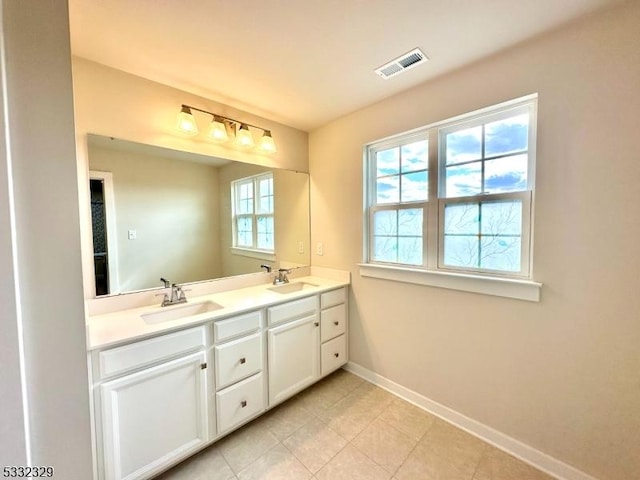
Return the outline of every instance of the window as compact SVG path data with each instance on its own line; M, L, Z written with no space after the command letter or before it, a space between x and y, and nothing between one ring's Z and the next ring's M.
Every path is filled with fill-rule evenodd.
M237 180L232 182L231 187L233 211L233 246L237 248L274 252L274 200L273 177L272 173L266 173Z
M529 279L531 274L531 229L535 150L536 96L530 96L384 140L366 146L365 265L375 265L423 270L427 272L468 274L475 276Z

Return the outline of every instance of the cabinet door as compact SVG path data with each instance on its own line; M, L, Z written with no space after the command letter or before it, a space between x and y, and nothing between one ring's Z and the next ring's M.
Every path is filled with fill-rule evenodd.
M208 424L206 352L199 352L102 384L101 388L102 406L102 427L105 476L107 480L137 479L199 448L208 441Z
M284 400L316 381L319 377L319 342L320 334L318 314L313 314L268 330L269 399L270 407Z

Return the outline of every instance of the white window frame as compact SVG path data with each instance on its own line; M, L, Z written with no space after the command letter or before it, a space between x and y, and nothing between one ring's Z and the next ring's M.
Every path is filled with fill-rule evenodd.
M360 275L365 276L488 294L539 302L541 284L532 280L533 250L532 238L535 174L537 95L534 94L430 125L365 145L364 150L364 176L365 180L364 205L364 247L363 261L360 265ZM519 110L530 114L528 151L527 190L505 193L485 193L470 196L445 198L445 135L452 131L488 123L512 116ZM444 210L447 205L462 203L486 203L510 199L522 201L521 269L518 273L465 267L444 266ZM376 177L375 164L376 152L411 143L420 139L428 139L428 198L426 202L399 203L376 205ZM411 265L376 261L372 260L373 250L373 216L376 211L388 209L415 208L423 206L423 265ZM484 154L480 164L483 172L485 159Z
M242 178L231 182L232 213L232 251L237 254L268 260L273 260L275 257L275 195L273 173L268 172L248 177ZM270 249L258 248L258 231L257 224L258 217L271 217L274 226L273 239L274 248ZM260 181L266 178L271 179L273 200L272 205L273 209L269 212L263 212L259 210L260 192ZM252 213L239 213L239 190L242 185L251 183L253 186L253 209ZM252 246L239 245L237 223L239 218L250 218L252 226Z

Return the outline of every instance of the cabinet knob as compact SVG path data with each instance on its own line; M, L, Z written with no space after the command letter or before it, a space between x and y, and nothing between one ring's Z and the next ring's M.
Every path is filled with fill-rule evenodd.
M202 363L200 366L200 367L202 370L207 368L207 363Z
M339 321L334 321L334 323L333 321L334 325L338 326L339 325Z
M241 408L245 408L247 406L247 402L248 401L244 400L242 401L241 402Z
M339 353L334 353L334 355L337 359L339 357Z
M319 322L314 322L314 326L318 327L319 326Z
M247 358L244 357L240 358L239 362L240 364L244 364L246 363L246 359Z

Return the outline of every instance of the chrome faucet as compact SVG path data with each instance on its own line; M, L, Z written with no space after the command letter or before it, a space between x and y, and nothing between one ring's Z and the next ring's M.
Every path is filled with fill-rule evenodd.
M171 293L170 297L167 293L156 295L158 296L162 295L163 299L161 305L162 307L179 304L187 302L187 299L184 292L185 292L182 287L174 283L172 284L167 280L163 278L159 279L164 283L164 287L168 289L171 285Z
M289 283L289 278L288 280L287 274L291 274L291 270L281 268L277 270L277 274L274 278L273 283L273 285L277 285Z

